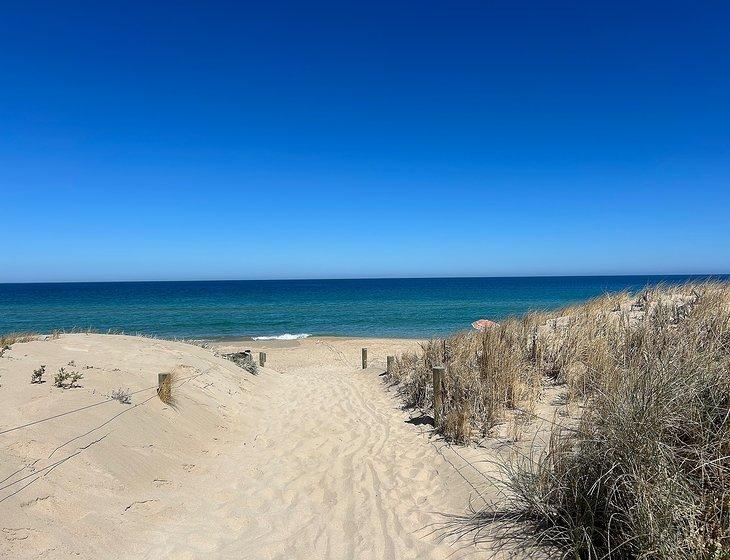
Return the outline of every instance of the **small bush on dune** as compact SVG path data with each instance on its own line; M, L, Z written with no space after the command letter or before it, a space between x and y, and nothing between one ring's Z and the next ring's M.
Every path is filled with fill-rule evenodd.
M78 380L79 382L83 378L83 374L81 374L77 372L70 373L68 388L78 387Z
M41 365L38 369L34 370L31 377L31 384L38 384L43 383L43 376L45 373L45 365Z
M54 378L54 386L65 389L71 388L78 387L78 381L83 379L83 374L76 372L67 372L62 366L57 373Z
M251 355L247 355L241 362L239 365L244 369L250 373L254 375L258 375L259 371L259 367L255 360Z
M56 387L63 388L70 375L62 366L57 373L54 378L54 384Z
M111 396L110 394L111 399L116 400L122 404L131 404L131 395L128 388L126 390L119 388L112 391Z
M234 353L224 354L224 357L233 362L243 369L254 375L259 374L259 367L255 360L250 352L238 352Z

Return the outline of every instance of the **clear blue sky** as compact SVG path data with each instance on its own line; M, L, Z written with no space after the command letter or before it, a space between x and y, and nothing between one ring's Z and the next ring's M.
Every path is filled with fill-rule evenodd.
M0 11L0 235L0 281L262 278L730 272L730 5L726 2L309 2L86 3L5 2Z

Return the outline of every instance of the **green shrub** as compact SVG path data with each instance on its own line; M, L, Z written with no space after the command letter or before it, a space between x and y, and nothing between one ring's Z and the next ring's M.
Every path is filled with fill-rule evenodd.
M78 387L78 381L83 379L83 374L76 372L67 372L62 366L57 373L54 378L54 386L65 389L70 388Z
M38 369L34 370L31 377L31 384L39 384L43 383L43 376L45 373L45 365L41 365Z

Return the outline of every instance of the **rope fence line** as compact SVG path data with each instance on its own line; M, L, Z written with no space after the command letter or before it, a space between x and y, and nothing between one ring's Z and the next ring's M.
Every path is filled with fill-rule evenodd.
M0 499L0 503L19 493L42 477L46 476L57 467L74 457L80 454L86 449L104 439L109 434L107 434L96 440L84 447L79 449L70 455L56 462L30 474L16 481L6 485L0 489L0 491L26 479L31 478L29 482L4 497Z
M123 414L145 404L157 396L153 395L143 401L123 410L113 416L98 426L86 432L71 439L55 448L49 455L49 460L56 452L72 442L82 438L105 426Z
M44 418L0 431L0 435L4 434L61 417L85 410L117 400L110 397L104 400L75 409ZM155 385L134 391L128 394L133 395L152 389L157 389L157 383ZM177 381L184 381L202 375L210 370L210 368L204 372L180 379Z
M45 476L64 462L78 455L84 450L106 438L110 434L106 434L79 449L70 455L16 480L0 486L0 491L7 489L25 480L32 478L29 482L6 496L0 499L0 503L15 495L43 476ZM115 414L101 424L82 434L74 437L57 447L48 455L48 460L58 451L72 442L82 438L107 425L123 414L147 403L155 398L155 394L138 403ZM115 400L110 398L105 400L70 411L42 419L0 432L5 433L81 411ZM212 366L202 372L179 379L174 386L179 387L192 379L199 377L210 372ZM38 459L5 477L0 483L5 483L24 470L36 464ZM135 391L129 394L137 394L158 387L156 385Z

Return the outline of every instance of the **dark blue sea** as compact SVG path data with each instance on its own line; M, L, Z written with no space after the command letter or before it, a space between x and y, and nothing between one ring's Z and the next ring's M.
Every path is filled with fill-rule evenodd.
M479 318L498 320L533 310L548 310L583 301L605 293L626 290L636 291L657 283L675 284L708 277L688 276L594 276L590 277L545 277L339 280L243 281L0 284L0 333L16 331L50 332L54 330L93 329L104 331L108 329L170 337L197 338L268 337L321 335L407 337L427 337L447 334L470 327L470 323ZM727 275L713 278L729 279Z

